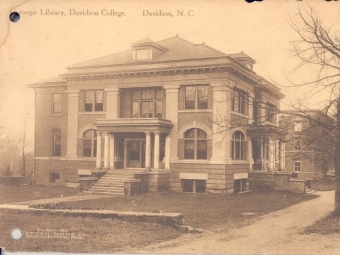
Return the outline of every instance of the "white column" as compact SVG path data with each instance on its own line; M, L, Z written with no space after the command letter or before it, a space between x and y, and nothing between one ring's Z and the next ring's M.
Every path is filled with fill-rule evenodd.
M212 146L212 156L210 160L211 163L225 163L230 160L230 141L231 131L229 130L230 124L230 115L231 95L230 88L226 86L223 82L216 82L212 84L213 92L213 123Z
M158 133L153 133L155 134L154 139L154 169L159 169L159 159L160 143L160 134Z
M146 134L146 142L145 159L145 168L150 169L151 167L151 134L152 133L148 132Z
M173 125L170 135L171 138L170 153L171 160L175 161L178 160L178 136L177 138L178 130L178 104L179 100L178 97L179 89L179 85L165 85L166 93L166 116L165 116L167 120L170 120Z
M108 169L109 165L109 136L108 132L104 132L104 169Z
M252 149L252 140L249 136L248 140L249 138L248 143L248 157L250 168L248 169L253 170L254 158L253 160Z
M248 101L249 99L248 106L248 115L249 119L248 120L248 124L253 124L254 122L253 109L254 107L253 102L254 104L254 99L255 95L252 93L250 93L249 96Z
M109 140L110 150L109 148L110 156L109 154L110 168L113 169L114 169L114 164L115 154L114 139L114 134L110 133Z
M115 119L119 118L119 88L117 87L113 87L115 88L105 89L106 93L106 119Z
M271 173L272 172L275 170L275 142L273 138L269 138L269 165L268 169Z
M171 140L170 135L169 133L166 137L165 144L165 169L170 169L170 144Z
M267 153L266 138L261 137L261 156L262 166L262 170L267 170Z
M97 136L97 144L96 161L96 167L97 169L101 169L101 152L102 144L101 146L102 137L102 133L100 132L96 132Z
M72 91L68 92L68 104L67 121L68 119L67 126L67 153L65 157L68 158L77 158L77 147L78 139L77 135L78 131L78 119L79 107L78 103L79 99L79 92L78 90L76 91Z
M285 145L284 141L280 140L280 144L279 148L280 152L279 164L279 168L281 171L285 171Z

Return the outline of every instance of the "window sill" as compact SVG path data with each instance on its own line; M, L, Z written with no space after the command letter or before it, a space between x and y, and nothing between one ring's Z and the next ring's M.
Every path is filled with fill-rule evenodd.
M198 160L192 159L180 159L182 160L177 160L177 163L190 163L205 164L209 164L210 162L209 160L203 159L196 159Z
M54 117L61 117L62 115L62 113L52 113L51 116Z
M82 115L86 114L84 115L88 114L93 115L101 114L105 114L107 113L102 111L99 111L95 112L79 112L78 114Z
M244 114L232 111L231 110L231 114L232 114L242 117L249 119L249 116L245 115Z
M178 110L179 113L196 113L209 112L213 112L213 110L211 109L186 109L182 110Z
M232 163L235 164L249 164L251 163L247 160L232 160Z

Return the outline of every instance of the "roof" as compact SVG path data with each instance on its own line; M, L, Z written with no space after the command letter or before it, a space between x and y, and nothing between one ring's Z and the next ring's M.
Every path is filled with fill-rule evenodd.
M132 46L138 45L149 44L158 45L166 49L164 53L154 57L150 62L166 61L177 60L192 59L207 58L222 57L227 55L207 45L203 44L194 44L183 39L177 36L171 38L156 42L155 42L148 38L132 43ZM92 66L100 66L119 65L128 64L133 62L133 55L132 53L134 49L129 50L113 54L99 58L79 63L68 67L69 68L78 68Z
M236 60L239 59L247 59L253 62L254 63L256 63L254 59L253 59L242 51L238 53L229 54L227 55Z

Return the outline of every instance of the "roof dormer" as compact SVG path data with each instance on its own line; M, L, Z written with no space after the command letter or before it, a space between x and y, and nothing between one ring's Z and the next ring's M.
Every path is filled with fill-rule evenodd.
M253 70L253 66L256 62L255 60L250 57L246 54L242 52L239 53L231 54L228 55L232 58L244 66L251 70Z
M158 44L152 40L147 37L148 38L132 43L131 46L134 50L133 51L133 60L136 61L150 61L161 54L167 50L166 48Z

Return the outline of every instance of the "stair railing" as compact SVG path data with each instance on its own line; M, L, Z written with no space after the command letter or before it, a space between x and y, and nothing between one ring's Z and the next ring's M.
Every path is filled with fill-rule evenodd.
M20 185L22 185L26 180L30 178L30 177L33 173L33 170L29 175L24 178L19 184Z

